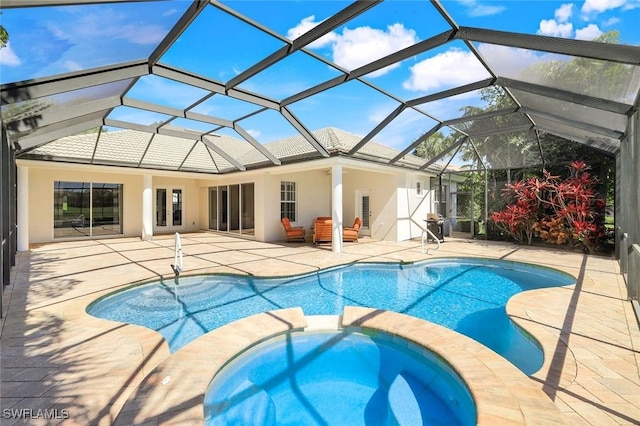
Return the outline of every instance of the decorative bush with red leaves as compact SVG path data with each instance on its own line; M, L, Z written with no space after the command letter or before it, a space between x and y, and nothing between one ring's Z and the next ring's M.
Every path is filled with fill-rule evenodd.
M492 214L491 219L497 227L509 235L517 242L531 244L534 235L548 243L581 245L588 253L593 253L605 238L604 215L605 202L597 196L596 185L597 181L588 173L589 167L582 161L576 161L570 164L570 176L564 180L545 171L542 179L534 177L506 185L503 195L511 201L503 210Z

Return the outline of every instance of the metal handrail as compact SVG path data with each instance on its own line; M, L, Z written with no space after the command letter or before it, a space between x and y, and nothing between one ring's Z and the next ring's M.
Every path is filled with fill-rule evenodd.
M180 234L177 231L175 234L174 258L174 262L171 266L177 279L183 270L183 257Z
M421 236L421 253L425 254L425 240L428 234L430 236L436 241L437 245L436 251L440 249L440 241L438 237L431 231L427 228L423 228ZM426 255L427 254L429 254L427 249Z

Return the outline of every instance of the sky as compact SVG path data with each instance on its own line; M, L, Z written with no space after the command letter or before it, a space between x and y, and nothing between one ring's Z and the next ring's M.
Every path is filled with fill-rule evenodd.
M0 50L0 83L4 84L147 58L191 3L185 0L15 9L3 10L0 19L10 36L8 45ZM331 126L364 136L399 105L399 100L410 100L484 79L490 76L463 42L453 42L366 75L363 81L352 81L289 105L288 109L310 130ZM159 61L224 83L286 44L282 39L295 39L349 4L342 1L244 1L222 2L257 23L274 31L282 40L269 35L211 6L207 7ZM640 45L640 0L520 1L444 0L441 4L458 25L574 39L592 40L607 31L619 30L622 44ZM390 0L372 8L308 46L308 50L348 71L450 29L447 23L428 1ZM341 71L300 50L272 67L241 83L238 87L280 101L298 92L341 75ZM194 112L230 120L246 117L237 123L262 144L296 134L294 128L279 114L256 105L219 95L215 95L194 107ZM182 109L199 101L208 92L156 76L145 76L128 92L127 97ZM516 78L523 69L537 62L562 58L544 53L473 43L489 65L500 75ZM406 110L374 139L387 145L401 149L433 127L438 122L416 111ZM452 98L420 105L422 111L440 120L459 117L463 105L483 106L478 91ZM166 120L168 116L120 106L108 118L150 124ZM205 132L213 130L217 126L181 119L170 125ZM67 102L100 93L99 87L89 91L78 91L57 97L56 102ZM218 132L237 136L231 128ZM371 86L381 89L389 95L374 90Z

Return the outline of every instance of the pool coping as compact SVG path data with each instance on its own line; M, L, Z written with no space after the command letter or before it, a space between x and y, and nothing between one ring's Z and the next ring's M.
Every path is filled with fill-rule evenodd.
M506 360L474 340L439 325L408 315L378 309L347 306L341 316L325 316L320 320L313 316L306 317L301 308L291 308L260 313L228 324L206 334L182 348L162 362L144 378L125 403L115 421L114 425L147 424L204 424L204 395L213 377L231 361L244 351L264 341L285 333L313 329L377 332L399 337L398 341L432 353L457 372L469 388L477 408L477 424L519 425L537 423L566 424L566 419L558 408L539 387L527 376Z

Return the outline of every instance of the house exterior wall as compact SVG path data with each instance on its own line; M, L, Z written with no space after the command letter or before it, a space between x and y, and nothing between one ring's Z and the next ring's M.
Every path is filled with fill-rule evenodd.
M343 220L349 227L358 213L357 198L359 193L368 193L370 197L370 230L372 238L395 241L397 237L397 226L396 222L397 212L397 184L398 176L394 173L382 173L350 169L343 175Z
M256 206L263 206L261 218L263 219L264 241L279 241L284 240L284 233L280 218L280 195L281 181L296 182L296 221L292 222L292 226L305 226L308 235L311 235L313 220L319 216L331 216L331 176L320 169L299 172L276 174L263 173L262 180L264 186L262 192L263 200L256 199ZM256 220L258 216L256 211Z
M397 214L398 220L397 241L402 241L421 237L423 229L426 227L426 221L427 213L433 212L433 205L428 187L429 183L429 178L425 176L414 173L408 173L403 176L399 176L398 195L398 207ZM416 190L418 182L420 185L420 194Z
M209 188L215 186L253 183L255 191L255 239L259 241L281 241L285 239L280 219L280 188L283 181L296 182L297 216L293 226L304 226L311 236L313 221L317 216L331 216L331 175L325 165L283 172L285 168L257 170L212 178L193 177L189 174L98 166L35 162L22 160L21 164L29 170L29 243L53 242L53 190L55 181L74 181L118 183L123 185L123 236L140 237L142 230L142 207L143 179L145 174L154 173L152 184L154 196L154 223L155 219L155 196L157 187L183 189L183 210L184 232L209 229ZM423 174L391 170L360 170L349 166L343 167L343 226L351 226L359 210L358 194L367 193L370 198L370 236L376 239L396 241L420 237L422 221L432 206L428 196L428 178ZM415 182L420 180L423 196L416 195ZM154 228L154 234L160 233Z
M181 178L173 176L154 176L152 182L154 193L156 188L178 188L183 190L183 216L184 230L180 232L192 232L200 229L200 197L198 180L191 178ZM136 202L141 205L142 193L140 189ZM140 212L138 218L142 217ZM165 231L170 233L176 231ZM155 203L154 205L154 213L155 211Z
M123 173L113 168L113 172L93 166L74 166L70 165L51 167L34 166L28 162L21 162L28 168L29 180L28 200L29 204L29 243L40 243L54 241L53 235L54 229L54 181L105 183L123 184L122 202L123 206L122 218L123 236L134 237L141 237L142 221L142 211L143 173ZM153 184L154 194L156 187L177 187L183 189L183 211L184 231L194 231L200 228L200 201L198 180L189 178L181 178L174 176L153 176ZM64 239L54 239L58 241Z
M93 172L89 173L72 168L64 169L57 168L53 169L29 167L29 235L30 243L54 242L53 234L54 230L54 181L87 182L103 182L123 184L123 236L140 236L142 224L142 176L128 175L113 173Z

